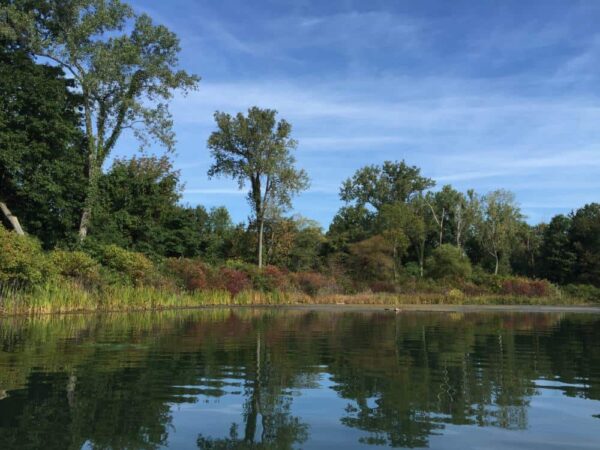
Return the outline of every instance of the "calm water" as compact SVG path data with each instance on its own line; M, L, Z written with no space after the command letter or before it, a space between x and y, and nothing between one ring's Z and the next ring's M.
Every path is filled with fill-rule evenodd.
M600 315L502 313L498 314L334 312L298 310L217 310L98 316L48 317L34 320L6 319L0 322L0 449L305 449L406 447L444 449L600 449Z

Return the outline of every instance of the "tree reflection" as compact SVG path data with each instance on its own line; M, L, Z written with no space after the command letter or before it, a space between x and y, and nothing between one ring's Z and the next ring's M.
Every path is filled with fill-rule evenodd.
M294 400L304 388L334 389L346 403L345 411L337 412L340 426L359 430L361 443L402 447L426 447L432 435L443 433L446 425L471 425L520 430L527 428L530 399L536 395L536 380L544 379L566 383L563 394L600 400L600 321L593 316L494 314L408 314L322 313L298 311L223 310L188 313L102 317L85 316L45 321L0 321L0 449L155 449L169 444L170 435L177 430L173 421L173 405L197 402L193 407L202 412L204 399L239 398L243 407L238 419L227 425L229 433L213 435L200 427L187 437L201 449L289 449L301 447L310 438L309 418L295 407ZM324 388L322 378L332 380Z

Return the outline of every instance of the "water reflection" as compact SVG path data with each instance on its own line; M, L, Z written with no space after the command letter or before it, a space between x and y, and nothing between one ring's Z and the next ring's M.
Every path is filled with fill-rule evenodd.
M205 449L273 449L389 446L459 448L462 443L506 442L507 449L517 441L524 448L555 444L553 436L572 434L566 446L600 445L600 379L600 317L591 315L525 314L440 314L416 313L400 314L285 310L219 309L193 312L7 319L0 322L0 449L153 449L163 447Z

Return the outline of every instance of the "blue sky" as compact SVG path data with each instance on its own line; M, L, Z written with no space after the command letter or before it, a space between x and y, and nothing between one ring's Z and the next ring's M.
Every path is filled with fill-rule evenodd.
M227 206L236 221L246 220L249 210L244 196L233 180L206 178L210 157L205 143L214 126L212 115L215 110L234 113L255 105L275 109L294 126L298 164L311 175L311 189L294 200L295 212L317 220L326 227L341 204L337 194L342 181L364 165L403 159L422 168L423 174L437 180L439 186L449 182L461 191L472 187L482 194L499 187L514 191L530 223L548 220L552 216L600 199L600 1L506 0L433 1L269 0L135 0L134 7L177 32L181 39L181 67L203 77L198 91L184 98L177 95L172 104L178 141L176 163L185 184L184 203ZM116 153L130 154L132 144L124 138Z

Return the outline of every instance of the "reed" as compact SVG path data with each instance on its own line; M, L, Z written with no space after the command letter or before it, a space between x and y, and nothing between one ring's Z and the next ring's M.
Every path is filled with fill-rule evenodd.
M306 304L409 305L556 305L584 305L590 303L579 298L567 296L530 297L524 296L491 294L475 296L458 295L451 291L447 293L418 293L412 294L374 293L368 292L349 295L338 294L310 296L298 291L279 291L265 292L253 290L244 290L235 295L225 290L186 291L149 286L115 285L93 290L89 290L74 282L55 280L33 288L24 286L0 285L0 305L3 315L24 314L42 314L93 311L145 311L212 306L293 305Z

